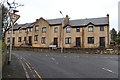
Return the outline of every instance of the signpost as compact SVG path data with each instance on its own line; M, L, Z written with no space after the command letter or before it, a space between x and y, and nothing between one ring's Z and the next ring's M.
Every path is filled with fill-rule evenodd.
M14 24L20 17L21 16L13 13L8 13L11 21L12 23L11 29L9 30L11 30L10 43L10 50L9 55L8 64L10 64L11 60L12 49L13 39L12 41L13 37L12 39L13 31Z

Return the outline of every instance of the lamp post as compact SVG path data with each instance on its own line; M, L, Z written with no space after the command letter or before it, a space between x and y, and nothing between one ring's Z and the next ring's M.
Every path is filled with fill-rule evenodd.
M64 50L63 46L64 48L64 27L63 29L64 25L64 16L60 10L60 15L61 13L63 17L62 26L62 32L61 30L62 34L61 32L62 36L61 34L62 38L61 36L62 42L61 49L61 53L63 53L63 48Z

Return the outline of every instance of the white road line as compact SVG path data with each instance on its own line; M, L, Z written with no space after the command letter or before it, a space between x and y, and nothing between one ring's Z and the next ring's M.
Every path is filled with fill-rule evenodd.
M116 73L112 71L112 70L104 68L102 68L102 69L112 73Z
M56 62L56 64L60 64L54 59L56 58L51 57L52 60Z
M55 61L55 58L52 57L51 59L54 61Z

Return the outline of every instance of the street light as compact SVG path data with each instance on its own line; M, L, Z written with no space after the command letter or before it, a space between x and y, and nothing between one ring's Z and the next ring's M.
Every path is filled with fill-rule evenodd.
M64 44L64 28L63 30L64 24L64 16L60 10L60 15L61 13L63 17L62 26L62 38L60 39L62 39L61 52L62 54L63 52L64 47L63 49L64 45L63 47Z

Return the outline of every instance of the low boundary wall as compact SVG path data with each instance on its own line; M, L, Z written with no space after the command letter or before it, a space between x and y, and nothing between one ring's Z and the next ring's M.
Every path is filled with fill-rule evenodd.
M120 50L117 48L64 48L64 51L62 52L67 53L81 53L84 54L82 53L91 54L119 54L120 52ZM51 48L45 47L47 48L37 47L13 47L13 50L17 50L30 51L43 52L49 52L47 53L51 52L55 52L60 53L61 52L61 48Z

